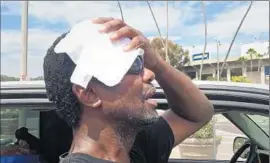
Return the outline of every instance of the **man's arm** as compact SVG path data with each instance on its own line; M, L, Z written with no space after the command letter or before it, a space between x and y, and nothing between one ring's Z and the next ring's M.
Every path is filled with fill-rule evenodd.
M151 69L156 75L156 79L160 85L163 89L167 99L170 110L167 111L162 115L167 122L170 126L174 134L175 141L174 146L178 145L180 143L202 127L210 120L214 112L213 107L209 100L207 98L200 90L191 80L188 76L172 67L159 57L158 62L155 67Z

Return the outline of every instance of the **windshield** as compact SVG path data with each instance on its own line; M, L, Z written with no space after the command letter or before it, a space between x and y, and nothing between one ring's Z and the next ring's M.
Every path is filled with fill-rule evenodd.
M247 114L247 116L259 126L269 137L269 117L258 115L253 115Z

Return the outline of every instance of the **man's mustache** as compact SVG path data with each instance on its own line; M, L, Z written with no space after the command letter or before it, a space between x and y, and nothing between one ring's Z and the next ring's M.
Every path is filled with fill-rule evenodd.
M156 91L156 90L155 86L151 83L147 85L146 88L145 87L143 92L145 93L143 93L144 99L147 99L152 97Z

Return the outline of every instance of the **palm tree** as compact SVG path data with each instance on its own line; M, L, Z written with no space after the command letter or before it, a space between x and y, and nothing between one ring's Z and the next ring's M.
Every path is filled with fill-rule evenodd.
M246 56L242 56L240 57L239 57L238 61L242 63L243 67L246 68L246 64L248 60Z
M205 41L204 48L203 52L202 59L200 67L200 71L199 80L201 80L202 74L203 65L205 50L206 52L207 42L207 26L206 15L204 3L203 1L201 2L202 6L202 10L204 19L205 31Z
M250 61L251 73L251 77L252 75L253 64L252 61L253 59L257 54L256 50L253 48L249 48L247 52L246 53L249 57Z
M238 61L240 61L244 67L246 67L246 63L248 59L244 56L240 56L242 57L239 57Z
M261 60L263 57L263 55L259 53L256 52L255 57L257 60L258 58L258 73L260 71L261 61Z
M226 55L220 71L220 74L222 74L223 69L226 63L228 57L230 53L232 47L237 35L238 35L238 33L246 17L250 10L253 3L253 1L250 1L250 4L240 23L238 27L232 40Z

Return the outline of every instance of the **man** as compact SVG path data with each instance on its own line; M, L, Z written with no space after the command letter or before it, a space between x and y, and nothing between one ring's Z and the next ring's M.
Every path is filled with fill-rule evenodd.
M167 162L172 149L181 142L203 126L210 120L213 114L213 107L206 97L192 82L188 76L169 65L152 49L147 38L143 36L141 32L129 26L120 20L112 18L98 18L91 21L104 27L100 29L100 33L113 33L110 37L111 42L116 42L124 38L131 38L130 44L125 47L124 51L130 51L139 48L144 49L144 54L143 58L137 57L130 69L133 72L128 71L123 78L120 83L113 87L108 87L97 79L92 79L85 88L70 82L70 79L76 65L72 61L68 55L64 54L56 54L54 48L67 35L65 34L59 37L48 51L44 61L44 75L49 99L55 102L58 108L58 112L74 130L74 138L69 152L66 156L61 158L63 163L73 162L80 163L103 163L107 162L130 163L160 163ZM151 84L154 79L156 79L165 92L170 109L159 117L154 108L157 104L154 101L147 99L153 95L155 90Z

